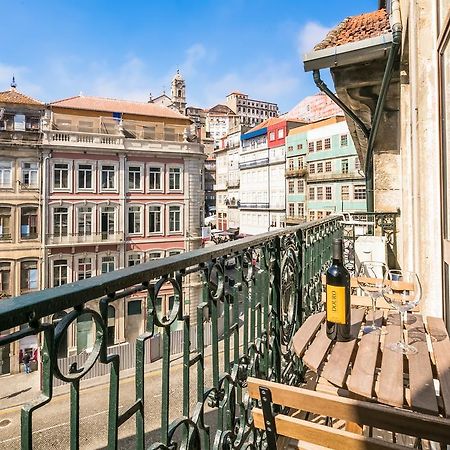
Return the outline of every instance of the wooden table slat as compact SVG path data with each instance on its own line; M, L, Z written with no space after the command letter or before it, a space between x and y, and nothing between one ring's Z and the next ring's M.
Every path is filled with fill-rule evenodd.
M308 348L303 357L303 361L307 367L316 372L317 372L325 357L329 348L333 341L328 338L326 334L326 324L324 323L321 327L314 340Z
M351 374L347 383L348 389L351 392L366 397L371 398L373 395L376 365L379 348L380 335L376 333L369 333L361 337L359 347ZM376 325L381 326L383 317L383 311L376 311L375 320ZM371 321L372 312L369 312L367 320Z
M405 326L408 331L408 343L413 346L418 350L418 354L411 354L407 355L409 370L409 380L411 399L411 408L416 411L420 411L433 414L438 414L438 407L429 352L426 340L426 334L421 314L408 317L414 321L411 323L406 323Z
M427 317L427 328L431 337L432 346L435 359L436 369L440 385L440 392L444 407L444 411L445 417L450 418L450 340L444 323L442 319L434 317Z
M325 311L317 314L312 315L307 318L301 327L293 337L293 347L298 357L303 356L307 346L313 339L325 317Z
M347 342L336 342L332 350L328 361L326 364L322 373L322 377L323 377L332 383L340 387L344 387L347 375L348 367L354 350L357 343L357 339ZM363 309L352 309L351 316L352 327L351 334L357 338L359 333L364 316L365 310Z
M403 370L403 354L395 352L387 348L388 345L399 341L401 335L400 330L398 313L391 313L388 317L386 328L387 333L384 337L384 343L380 373L378 379L378 384L377 397L380 402L393 406L400 407L404 406Z

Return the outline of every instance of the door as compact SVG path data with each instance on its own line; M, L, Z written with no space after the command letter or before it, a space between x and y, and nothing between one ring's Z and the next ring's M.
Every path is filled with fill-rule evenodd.
M446 322L447 328L450 332L450 42L450 15L448 15L448 0L439 1L442 14L440 16L440 34L438 40L438 64L440 87L439 85L440 121L440 146L441 168L441 183L442 205L441 212L442 228L443 278L443 303L444 319Z

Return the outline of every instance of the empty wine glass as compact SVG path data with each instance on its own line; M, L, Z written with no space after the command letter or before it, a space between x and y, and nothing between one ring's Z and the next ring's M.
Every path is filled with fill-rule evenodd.
M383 295L383 290L386 280L385 276L388 271L387 265L383 262L366 261L361 263L358 273L357 278L358 285L365 293L371 297L372 304L373 319L371 325L366 325L363 329L363 334L374 333L385 334L386 332L380 327L375 324L376 300Z
M383 295L386 301L399 311L400 317L400 321L401 337L399 341L386 346L391 350L405 354L413 354L417 353L417 349L413 346L406 343L404 337L403 329L404 315L418 304L421 298L421 286L417 274L413 272L401 270L391 270L386 273L386 282L383 291Z

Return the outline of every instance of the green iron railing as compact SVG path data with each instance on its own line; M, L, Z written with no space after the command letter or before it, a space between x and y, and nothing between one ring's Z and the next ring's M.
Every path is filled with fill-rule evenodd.
M12 343L26 336L40 334L42 346L42 391L40 399L22 408L21 445L24 450L32 448L33 412L52 400L54 376L70 384L70 449L79 449L80 429L80 382L97 361L110 366L107 449L117 449L119 427L135 415L136 427L136 449L164 449L187 448L193 449L228 448L256 449L265 447L265 435L254 427L251 418L251 405L246 394L246 380L249 375L293 385L301 381L304 372L301 362L291 351L291 338L308 314L321 309L321 274L330 262L332 239L343 235L340 219L335 217L239 240L127 268L97 277L0 302L0 331L10 330L9 334L0 336L0 346ZM108 305L139 291L147 291L145 331L136 340L135 401L119 415L119 355L107 355ZM159 442L148 442L148 430L144 430L144 395L146 387L144 375L145 341L153 337L157 330L162 334L162 362ZM82 315L89 315L95 325L95 344L83 365L63 374L58 365L58 350L68 329ZM169 389L172 362L170 356L171 324L180 320L184 331L182 416L169 424L171 404ZM201 297L194 317L183 314L184 292L196 277L201 279ZM174 291L174 302L171 310L162 316L158 308L158 292L169 283ZM211 358L206 358L203 325L211 322L212 335L210 352ZM65 310L69 312L56 324L48 323L48 316ZM190 330L195 318L197 325L196 343L189 342ZM211 365L212 381L207 380L205 373L207 363ZM219 316L225 327L222 337L219 333Z

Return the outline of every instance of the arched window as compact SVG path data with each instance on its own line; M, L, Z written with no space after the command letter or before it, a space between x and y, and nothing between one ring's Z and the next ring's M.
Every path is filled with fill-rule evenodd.
M182 91L180 88L178 91L178 97L182 97Z

